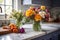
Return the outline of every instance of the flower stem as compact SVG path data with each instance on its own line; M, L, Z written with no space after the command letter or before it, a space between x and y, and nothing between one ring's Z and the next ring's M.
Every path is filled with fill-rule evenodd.
M40 22L36 22L36 20L33 25L34 32L35 31L41 31L41 27Z

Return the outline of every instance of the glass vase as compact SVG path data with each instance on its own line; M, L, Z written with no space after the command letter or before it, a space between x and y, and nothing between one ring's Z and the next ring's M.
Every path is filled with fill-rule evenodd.
M34 22L33 25L33 30L36 31L41 31L41 27L40 22Z
M19 27L23 24L21 22L17 20L16 22L17 28L21 28Z

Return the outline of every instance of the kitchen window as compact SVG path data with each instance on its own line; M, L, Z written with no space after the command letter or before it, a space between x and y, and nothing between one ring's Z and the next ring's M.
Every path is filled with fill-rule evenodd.
M10 13L12 9L12 0L0 0L0 6L2 9L2 13Z
M12 9L18 9L18 0L0 0L0 6L2 9L2 13L5 13L9 15L11 13Z

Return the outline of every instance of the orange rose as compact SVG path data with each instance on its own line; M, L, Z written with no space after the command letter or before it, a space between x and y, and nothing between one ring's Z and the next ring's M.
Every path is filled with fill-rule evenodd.
M14 29L18 27L14 24L12 23L9 25L10 29Z
M26 13L26 17L29 17L33 15L34 13L34 11L32 10L27 10Z
M36 20L34 21L41 21L42 20L42 16L41 18L40 14L36 14L34 19Z
M45 10L46 7L45 6L41 6L41 10Z
M12 31L14 32L18 32L18 29L13 29Z

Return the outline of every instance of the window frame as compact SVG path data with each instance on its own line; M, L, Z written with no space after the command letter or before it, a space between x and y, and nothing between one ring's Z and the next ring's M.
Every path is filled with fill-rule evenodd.
M12 2L12 4L11 5L7 5L6 2L6 0L2 0L5 2L3 3L4 4L0 3L1 8L3 6L2 11L2 13L5 13L6 11L6 6L11 6L13 9L13 0L11 0Z

